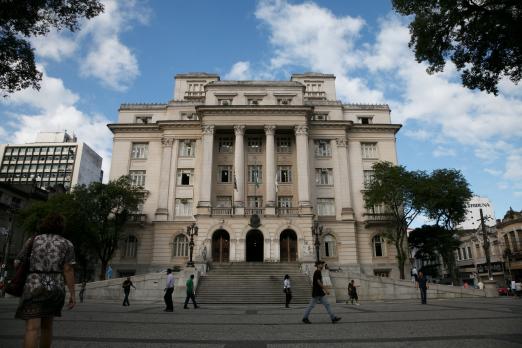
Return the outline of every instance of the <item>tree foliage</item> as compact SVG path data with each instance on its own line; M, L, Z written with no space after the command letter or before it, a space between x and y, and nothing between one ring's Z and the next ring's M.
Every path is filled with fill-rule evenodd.
M501 77L506 76L515 84L519 82L522 77L522 41L517 33L522 32L522 2L518 0L457 0L453 1L441 0L426 1L422 0L392 0L394 10L401 14L414 17L409 27L411 36L409 46L413 47L417 62L427 62L429 66L427 72L431 73L443 71L448 58L453 61L458 70L462 72L461 78L464 86L471 89L477 88L496 95L498 91L498 84Z
M20 216L24 229L28 231L35 231L39 220L52 210L62 213L66 219L66 236L74 243L78 261L87 263L92 259L91 255L95 254L101 265L100 279L104 279L107 265L121 241L124 228L130 214L136 211L138 207L144 200L143 192L141 188L133 186L128 177L123 176L106 184L95 182L87 186L76 186L72 192L53 197L49 201L36 204L23 211Z
M0 89L4 95L30 87L39 90L42 73L36 69L33 49L29 41L30 37L46 35L53 29L61 30L66 29L73 31L79 29L80 23L83 18L91 19L102 12L104 8L99 0L6 0L1 2L0 9Z

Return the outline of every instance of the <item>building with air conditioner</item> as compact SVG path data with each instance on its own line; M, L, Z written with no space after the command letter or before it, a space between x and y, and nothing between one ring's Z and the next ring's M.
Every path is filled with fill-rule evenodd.
M218 75L205 73L176 74L172 101L158 104L122 104L119 109L118 123L108 125L114 136L110 179L129 174L134 183L143 187L146 200L129 224L124 239L110 264L121 275L141 273L187 263L189 255L189 238L186 227L195 222L199 232L194 238L193 258L196 263L219 262L312 263L315 259L315 239L312 228L315 220L323 227L319 240L321 257L331 267L343 267L368 274L375 274L399 278L394 249L382 236L387 221L384 212L378 206L369 211L364 208L363 193L365 185L372 177L372 165L378 161L397 162L395 135L401 125L391 124L389 105L345 104L337 99L334 75L316 73L292 74L290 81L222 81Z

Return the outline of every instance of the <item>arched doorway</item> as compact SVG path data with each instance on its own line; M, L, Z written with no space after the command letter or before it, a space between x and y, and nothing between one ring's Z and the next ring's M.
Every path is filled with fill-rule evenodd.
M230 238L228 232L225 230L221 229L214 232L212 238L212 258L213 262L229 262L230 244Z
M297 235L293 230L287 229L282 232L280 236L280 262L292 262L297 260Z
M264 258L264 238L262 232L258 230L252 230L247 233L246 238L246 262L263 262Z

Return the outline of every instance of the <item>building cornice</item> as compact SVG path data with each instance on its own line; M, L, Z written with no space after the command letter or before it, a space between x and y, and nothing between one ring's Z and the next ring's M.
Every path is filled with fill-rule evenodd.
M162 103L122 103L119 108L118 111L132 110L164 110L167 108L168 104Z
M327 121L311 121L309 122L310 126L314 128L314 129L323 128L344 128L348 129L352 127L353 123L353 121L336 120L329 120Z
M130 132L155 132L162 131L168 129L198 129L202 126L200 121L183 120L161 120L154 123L145 124L135 123L128 123L108 124L107 126L113 134L117 133Z
M399 131L402 126L403 125L395 124L371 124L367 125L357 124L353 124L353 125L350 130L351 133L364 133L387 132L392 132L395 134Z
M352 103L350 104L342 104L344 110L382 110L391 111L388 104L364 104Z
M229 106L217 105L208 106L202 105L200 106L196 106L196 111L200 118L207 115L225 115L229 116L233 115L250 116L282 114L287 115L294 115L313 114L315 108L308 106L301 106L261 105L252 106L246 105L233 105Z

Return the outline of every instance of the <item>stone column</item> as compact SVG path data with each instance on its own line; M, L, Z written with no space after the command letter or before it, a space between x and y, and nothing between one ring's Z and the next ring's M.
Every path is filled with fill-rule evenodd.
M164 137L161 139L162 147L162 152L161 165L160 176L158 202L157 208L155 214L155 219L163 221L168 220L168 201L170 181L171 175L170 171L171 167L172 150L172 146L174 142L174 138Z
M234 128L235 135L234 154L234 198L234 206L236 209L236 214L240 215L244 215L244 201L245 197L244 172L244 136L245 126L241 125L235 125Z
M169 216L175 216L175 206L177 179L178 156L179 148L179 143L180 143L179 139L175 139L172 150L172 154L171 167L170 171L171 175L170 186L168 192L169 192L168 205Z
M276 176L275 153L275 144L274 137L276 126L272 125L267 125L264 127L266 136L266 168L264 181L266 186L266 194L265 215L275 215L276 201L275 174Z
M309 164L308 127L305 125L299 125L295 127L297 159L297 174L298 184L299 206L302 208L309 208L307 212L311 212L310 194L309 185Z
M338 182L338 187L335 188L336 193L335 200L340 200L341 206L341 216L342 220L353 220L354 218L351 200L351 193L350 186L351 182L350 173L348 165L348 155L347 142L346 138L342 137L331 141L332 148L336 145L336 150L337 158L334 158L334 163L337 163L338 170L334 174L338 179L333 181L337 184Z
M206 215L210 214L211 201L211 197L213 170L212 163L213 157L214 125L204 125L202 128L203 135L202 144L203 145L202 158L199 193L198 214Z

